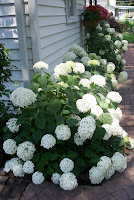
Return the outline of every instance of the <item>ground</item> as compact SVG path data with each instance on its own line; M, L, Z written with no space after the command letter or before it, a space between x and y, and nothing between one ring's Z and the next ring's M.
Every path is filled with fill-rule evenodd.
M125 155L127 159L128 164L128 168L122 173L118 173L114 174L112 178L108 181L104 181L101 185L97 186L79 186L72 191L65 191L59 188L59 186L53 184L53 183L45 181L40 185L35 185L26 177L25 179L21 178L17 178L13 177L11 173L5 174L1 168L0 175L0 200L134 200L134 150L125 150ZM129 49L125 55L127 63L125 68L128 73L128 80L123 84L118 84L118 91L122 96L123 100L120 105L123 112L123 117L121 123L123 127L128 133L130 137L134 138L134 59L133 61L134 53L134 44L129 44Z

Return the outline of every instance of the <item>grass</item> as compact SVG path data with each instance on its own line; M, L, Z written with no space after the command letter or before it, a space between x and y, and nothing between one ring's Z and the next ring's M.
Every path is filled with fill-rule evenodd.
M133 33L125 32L123 34L122 32L123 38L123 39L128 41L128 43L134 43L134 37Z

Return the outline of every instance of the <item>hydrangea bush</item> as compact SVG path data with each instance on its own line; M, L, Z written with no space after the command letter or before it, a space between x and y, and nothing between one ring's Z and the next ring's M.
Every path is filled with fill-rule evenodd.
M109 179L116 171L123 172L127 166L126 160L123 154L125 142L131 148L132 141L127 137L127 133L122 128L119 123L123 114L117 104L121 102L122 98L118 92L112 90L112 86L110 86L111 74L115 68L114 64L108 63L100 58L99 61L97 55L93 53L88 56L82 47L74 44L69 52L73 54L75 61L70 60L71 54L66 54L64 58L65 62L60 64L55 67L53 77L45 71L49 66L41 62L35 64L34 68L38 69L33 76L33 83L31 89L17 88L11 95L11 100L13 104L20 111L14 117L7 122L7 130L4 136L5 140L3 146L4 152L15 157L5 163L4 171L8 172L12 169L14 176L22 177L26 174L31 174L33 183L40 184L45 180L52 180L52 183L59 184L62 189L67 190L71 190L78 186L79 178L80 175L89 172L89 178L92 184L99 184L105 179ZM82 61L86 55L85 66ZM107 73L107 67L109 70Z

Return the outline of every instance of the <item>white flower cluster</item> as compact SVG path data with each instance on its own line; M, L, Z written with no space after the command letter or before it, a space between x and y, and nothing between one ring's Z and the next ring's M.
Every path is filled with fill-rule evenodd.
M96 123L93 117L92 116L88 116L83 118L82 119L78 128L78 133L80 137L81 137L83 141L87 139L91 139L96 128Z
M130 146L126 148L130 149L134 149L134 138L133 140L130 136L129 138L129 140Z
M36 101L36 97L37 97L36 95L32 90L21 87L18 88L12 92L10 99L12 102L14 106L22 107L22 108L26 107L30 105Z
M18 132L19 131L19 127L22 126L20 124L16 124L16 123L18 119L16 118L10 118L8 121L7 123L6 121L6 125L12 133Z
M107 32L111 33L109 34L114 34L115 33L115 29L113 28L107 28Z
M69 65L65 63L61 63L55 67L54 70L54 76L58 78L60 75L65 76L67 76L69 72L70 74L72 71L71 65Z
M85 113L89 111L93 106L97 105L97 102L95 97L91 94L85 94L82 99L78 99L76 102L76 106L80 112Z
M93 75L90 80L90 84L94 83L95 84L101 87L103 87L107 84L106 83L105 77L104 77L101 75Z
M61 160L60 165L59 165L62 172L66 172L64 173L72 171L74 167L74 163L71 159L67 158L63 158L65 159Z
M102 49L100 49L99 52L100 55L104 55L105 53L106 52Z
M24 177L25 174L23 170L23 165L22 164L18 164L13 167L13 172L14 176L19 177Z
M95 28L99 31L102 31L102 26L101 28L100 24Z
M82 74L82 78L90 79L91 77L91 73L89 71L86 71Z
M60 178L60 187L65 190L72 190L78 186L77 180L75 175L73 173L69 172L65 173L63 173Z
M71 132L70 128L66 125L61 124L57 126L55 130L55 133L58 140L64 140L62 141L68 140L71 136Z
M59 184L61 175L57 173L53 173L51 179L54 184Z
M89 68L90 67L95 66L93 67L100 66L100 62L98 60L92 59L94 60L89 60L88 63Z
M77 55L81 57L87 56L87 54L83 48L76 44L72 45L72 46L70 50L72 51Z
M107 63L107 60L105 59L100 59L99 62L103 65L101 66L105 67Z
M89 58L92 60L98 60L98 56L94 53L89 53Z
M122 101L122 98L118 92L112 91L108 93L107 96L108 99L114 102L119 103Z
M82 62L84 66L88 67L88 62L90 59L87 55L86 57L82 57L81 59L81 63Z
M35 150L36 152L35 145L34 144L28 141L27 141L25 142L24 142L20 144L19 145L17 149L17 156L24 161L27 161L32 159L34 155Z
M126 65L126 60L125 59L121 59L121 62L123 66Z
M74 139L74 143L78 146L84 145L83 144L85 140L83 140L80 136L78 132L76 134L75 132Z
M115 153L114 154L111 159L113 165L116 171L121 172L123 172L127 167L127 163L125 158L121 153L117 152Z
M36 171L32 176L32 182L37 185L42 183L45 179L43 175L44 174L38 171Z
M72 52L68 52L64 55L63 60L64 63L68 61L74 61L76 57L76 54Z
M36 63L35 63L33 67L33 69L40 69L38 70L44 69L48 69L48 64L44 63L46 62L40 61Z
M126 71L122 71L122 73L121 71L118 78L118 82L123 83L128 79L128 75Z
M116 40L114 43L115 45L118 49L121 48L122 44L119 40Z
M106 41L110 42L111 40L111 36L109 35L105 35L104 37Z
M10 170L13 170L13 168L15 165L22 164L19 158L15 157L17 158L13 158L10 160L6 161L4 168L4 171L8 173Z
M110 62L108 62L106 68L107 66L107 71L108 73L112 73L115 69L115 67L114 63Z
M31 161L26 161L23 166L23 171L27 174L32 174L34 171L34 163Z
M116 60L120 63L122 59L122 56L119 54L116 55Z
M82 78L79 83L79 85L82 85L84 87L90 88L90 81L87 79L86 78Z
M49 149L53 147L53 145L54 147L56 143L56 139L50 134L47 134L43 136L41 140L41 147L42 145L45 149Z
M76 67L73 68L73 72L77 74L81 73L79 74L81 74L85 72L85 68L83 64L81 63L76 63Z
M120 33L119 32L116 36L116 38L122 41L123 39L123 35Z
M109 179L115 172L115 171L122 172L127 168L127 163L125 158L121 153L118 152L114 153L114 154L110 160L110 158L106 156L103 156L99 159L101 160L97 163L97 167L92 167L89 171L89 178L92 184L99 184L103 181L104 177L105 179Z
M17 150L17 146L15 140L11 139L6 139L8 140L4 141L3 146L3 148L6 154L10 154L11 155L15 154Z
M97 116L98 118L103 112L102 108L98 105L97 105L91 108L91 112L92 114Z
M111 108L112 109L108 108L109 113L110 113L113 119L113 121L117 121L118 124L122 117L122 111L119 107L115 108L117 109Z

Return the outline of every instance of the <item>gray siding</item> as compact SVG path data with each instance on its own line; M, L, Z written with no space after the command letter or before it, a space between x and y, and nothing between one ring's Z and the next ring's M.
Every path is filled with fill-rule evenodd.
M80 16L82 7L86 4L83 0L77 0L77 20L76 22L71 24L67 24L66 15L66 9L65 0L56 0L58 1L48 0L43 1L41 0L37 0L38 13L39 23L39 32L41 53L40 54L41 60L49 64L49 73L53 72L53 68L62 61L63 55L69 50L72 45L76 43L77 44L83 45L84 33L84 29L81 24L81 20Z
M23 86L22 74L21 69L21 62L19 50L19 44L17 26L17 22L16 18L15 9L14 0L0 0L0 43L3 43L5 46L6 47L10 49L12 53L10 54L13 61L15 61L11 63L19 68L12 71L12 79L16 81L21 85L19 86ZM6 83L7 87L12 90L16 88L12 83Z

